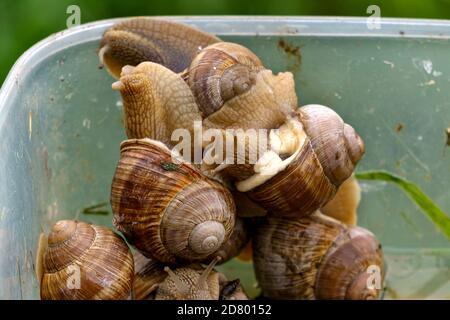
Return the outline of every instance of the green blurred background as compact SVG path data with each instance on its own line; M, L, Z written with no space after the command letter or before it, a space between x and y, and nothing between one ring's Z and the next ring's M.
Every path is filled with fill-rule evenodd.
M67 7L72 4L80 6L81 12L81 24L97 20L125 16L148 15L317 15L340 16L370 16L366 12L368 6L374 4L380 7L382 17L430 18L441 19L450 19L450 0L390 0L386 1L346 0L325 1L311 0L280 0L272 1L260 0L256 1L236 0L148 0L141 1L123 0L100 1L86 0L0 0L0 83L2 83L12 65L23 52L35 43L51 34L66 28L66 20L69 16L66 12Z

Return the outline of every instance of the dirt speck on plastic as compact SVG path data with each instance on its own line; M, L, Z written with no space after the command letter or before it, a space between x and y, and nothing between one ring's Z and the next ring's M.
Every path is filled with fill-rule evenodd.
M284 38L280 38L277 43L277 47L284 51L284 53L294 60L294 63L290 66L289 67L289 71L293 72L294 73L298 71L300 69L302 60L301 55L300 46L296 46L291 43L285 39Z
M395 128L395 132L398 133L405 127L404 123L399 122L396 126Z

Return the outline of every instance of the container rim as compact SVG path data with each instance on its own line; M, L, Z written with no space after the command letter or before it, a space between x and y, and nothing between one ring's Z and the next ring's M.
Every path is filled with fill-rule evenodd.
M168 19L188 24L219 36L224 35L292 36L341 37L417 38L450 40L450 20L389 18L379 18L379 28L370 30L368 17L342 17L320 16L152 16L150 17ZM21 81L38 63L52 54L78 44L93 41L99 40L106 29L117 22L132 17L122 17L91 22L55 33L40 41L23 53L14 64L7 76L0 90L0 113L1 115L7 100L14 97L21 86Z

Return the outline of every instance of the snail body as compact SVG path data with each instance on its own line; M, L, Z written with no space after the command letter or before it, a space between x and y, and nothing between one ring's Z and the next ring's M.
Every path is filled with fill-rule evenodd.
M235 221L235 206L230 192L219 183L206 177L195 167L180 159L175 160L170 150L160 142L150 139L126 140L121 145L121 156L113 179L111 193L111 203L114 214L113 225L124 234L127 240L146 256L167 264L175 264L177 260L190 261L200 261L216 251L230 237Z
M202 130L214 129L220 130L231 129L270 129L279 127L285 120L287 115L297 108L297 98L295 92L293 77L291 73L281 73L274 76L270 70L253 71L251 80L239 80L240 76L234 68L228 72L232 75L223 80L221 75L202 74L195 66L188 78L187 83L183 81L182 77L161 65L150 62L144 62L135 67L124 67L119 80L112 85L113 89L120 91L123 100L126 131L128 138L149 138L164 142L169 145L173 144L172 135L175 129L187 129L193 135L195 122L202 122ZM235 86L242 85L245 89L236 89L231 94L220 93L220 87ZM233 46L236 44L218 43L225 45Z
M70 220L61 220L52 227L42 261L42 279L40 279L40 291L41 299L46 300L112 299L127 299L131 293L134 270L133 263L133 258L124 240L108 228Z
M253 239L253 256L255 272L258 282L262 289L264 296L276 299L374 299L378 298L381 292L381 287L367 287L372 268L378 269L380 282L384 276L383 256L381 246L372 233L360 227L349 227L318 212L305 217L287 220L282 218L268 217L256 227L256 236Z
M160 64L178 73L186 69L199 51L210 44L221 41L220 39L214 36L183 24L171 21L159 19L143 17L128 19L118 23L105 31L100 44L99 56L102 63L113 76L117 78L119 77L122 67L128 65L135 66L142 62L148 61Z
M124 116L125 130L128 138L133 139L148 138L160 141L168 145L172 145L172 134L178 129L187 129L192 137L194 134L194 121L201 121L201 116L194 98L187 85L180 76L161 65L150 62L144 62L135 67L127 67L123 69L120 79L112 85L113 89L120 91L124 107Z
M133 290L134 296L132 297L136 300L153 300L157 289L159 284L167 277L167 273L164 270L164 265L152 259L147 258L137 251L133 255L135 273L133 283Z
M326 215L336 219L346 224L351 225L356 225L357 221L357 210L360 200L361 196L361 192L360 187L357 180L354 175L354 174L344 181L337 191L335 195L325 206L320 209L321 212Z
M251 239L241 251L239 255L238 257L237 255L237 259L244 262L251 262L252 260L252 251L253 253L252 246L252 242Z
M307 215L324 206L335 194L338 188L353 172L356 165L364 153L364 143L353 128L342 120L337 113L327 107L318 105L308 105L298 109L279 129L270 133L271 140L270 144L272 149L267 151L254 166L255 174L244 180L236 182L237 189L242 192L246 192L250 199L257 203L273 215L290 216Z
M168 267L164 267L161 263L147 258L138 252L134 254L135 267L136 271L133 285L134 291L134 299L139 300L200 300L247 300L248 298L238 279L229 282L224 275L212 269L221 258L216 256L205 269L200 264L194 264L178 267L172 270Z
M198 265L193 265L185 267L181 267L171 270L168 266L164 269L168 274L168 276L158 287L155 298L157 300L218 300L220 292L220 274L214 270L214 267L221 257L217 257L205 268Z

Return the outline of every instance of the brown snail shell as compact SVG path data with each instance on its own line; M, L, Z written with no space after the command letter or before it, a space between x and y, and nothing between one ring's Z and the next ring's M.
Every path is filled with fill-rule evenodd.
M342 183L353 173L354 165L358 162L365 151L364 144L360 137L352 127L344 122L340 116L330 108L318 105L308 105L300 108L299 113L300 118L312 146L318 158L327 177L333 184L338 185Z
M249 90L255 82L256 73L263 68L261 61L255 54L245 47L238 44L223 42L218 42L203 49L193 60L188 70L187 81L196 99L203 116L206 117L215 112L222 107L225 102Z
M114 299L127 299L131 293L134 271L132 255L124 240L108 228L71 220L62 220L54 224L48 237L48 245L43 256L43 275L41 281L40 293L43 300Z
M213 43L221 41L220 39L214 36L191 27L177 22L152 18L142 17L138 17L125 20L114 25L105 32L102 38L100 46L99 55L101 62L114 77L118 78L123 66L128 65L135 66L144 61L150 61L163 65L177 73L186 69L190 64L192 60L201 49Z
M337 113L327 107L318 105L309 105L298 109L279 130L282 148L290 149L287 155L283 155L283 151L270 151L266 154L272 157L266 163L260 159L254 168L257 173L246 180L237 182L236 186L239 191L246 192L251 199L275 215L294 216L309 214L322 207L334 196L340 184L352 174L357 163L364 153L364 143L351 126L344 123Z
M256 277L265 297L277 299L374 299L378 298L381 292L381 288L370 288L366 286L370 274L369 267L376 266L380 271L382 280L384 276L383 256L380 245L372 233L360 227L350 227L320 213L316 212L305 217L289 220L281 218L267 217L257 225L255 237L253 239L253 258Z
M230 192L219 183L206 177L195 167L174 156L168 148L160 142L150 139L126 140L121 145L121 156L113 180L111 194L111 203L114 214L113 222L117 229L124 234L128 241L146 256L168 264L174 264L177 260L190 261L202 260L219 249L223 242L228 240L233 229L235 218L235 206Z
M147 258L143 255L137 251L133 254L134 262L134 266L135 272L133 284L133 291L135 300L153 300L157 289L159 285L167 276L167 274L164 270L164 265L154 260Z
M356 225L357 221L357 210L360 200L361 196L361 192L360 187L357 180L353 173L349 178L342 183L334 197L323 207L319 210L324 214L331 217L336 219L346 224L351 225Z
M221 247L209 258L205 261L212 261L218 255L221 259L219 263L222 264L226 262L239 255L240 253L250 240L249 224L246 220L242 218L236 217L235 224L232 232L229 239L223 243Z
M192 137L194 134L194 121L201 121L201 117L194 98L189 88L179 75L159 64L148 62L144 62L135 67L125 67L119 80L112 85L113 89L120 91L123 100L125 129L128 138L132 139L149 138L160 141L168 145L172 144L172 135L176 129L188 129Z
M164 269L168 274L168 276L158 287L155 298L157 300L218 300L220 291L220 280L219 273L214 270L214 267L221 257L217 257L209 264L207 268L204 268L199 265L192 265L185 267L181 267L171 270L168 266Z
M189 85L203 115L205 128L223 129L228 128L244 129L255 128L276 128L283 123L287 115L297 107L297 99L294 81L292 73L286 72L275 75L269 70L265 69L257 56L247 48L235 43L219 42L205 48L195 57L184 77Z
M38 284L40 286L43 276L44 272L43 268L45 252L47 249L48 243L48 239L47 235L43 232L39 235L35 264L35 272Z

